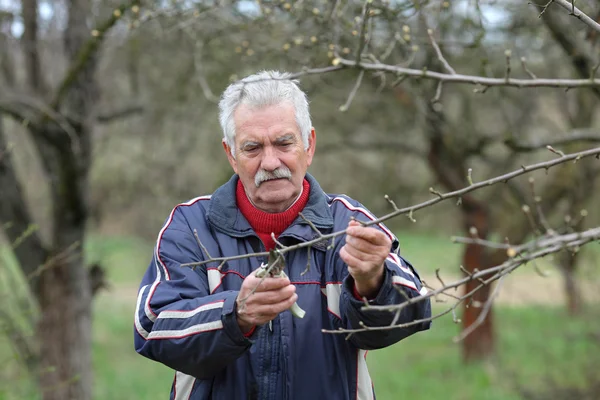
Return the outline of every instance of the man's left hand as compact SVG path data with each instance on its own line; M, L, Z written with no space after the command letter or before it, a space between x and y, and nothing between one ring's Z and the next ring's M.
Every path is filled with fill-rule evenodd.
M340 257L347 264L349 273L354 279L357 291L362 296L369 298L374 297L378 292L383 282L384 274L384 262L390 252L392 243L389 237L381 231L375 228L362 226L359 222L351 220L346 231L346 242L340 251Z

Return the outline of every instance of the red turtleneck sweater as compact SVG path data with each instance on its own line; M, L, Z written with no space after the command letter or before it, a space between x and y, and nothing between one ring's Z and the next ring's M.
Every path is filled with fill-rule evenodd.
M264 244L267 251L275 248L275 243L270 236L272 231L276 238L292 223L299 213L305 206L309 198L310 185L306 179L303 182L303 190L301 195L292 206L285 211L280 213L267 213L256 208L248 199L240 179L238 181L236 191L236 196L237 204L240 210ZM362 301L362 298L354 285L353 295L356 299ZM254 329L245 335L251 335Z
M275 243L271 237L272 231L276 238L291 224L306 205L309 197L310 185L306 179L304 179L302 193L293 205L285 211L280 213L268 213L258 209L251 203L247 196L240 179L238 180L236 194L237 205L241 212L262 241L267 251L275 248Z

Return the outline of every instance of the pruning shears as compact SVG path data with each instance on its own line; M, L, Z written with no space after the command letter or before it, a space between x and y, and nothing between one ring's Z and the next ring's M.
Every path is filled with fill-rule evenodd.
M259 268L256 274L256 277L263 278L268 275L272 277L279 278L288 278L287 274L284 272L285 264L285 260L282 254L276 249L272 249L269 253L268 262L267 264L262 264ZM293 315L298 318L303 318L306 312L296 304L298 303L294 303L291 307L290 310Z

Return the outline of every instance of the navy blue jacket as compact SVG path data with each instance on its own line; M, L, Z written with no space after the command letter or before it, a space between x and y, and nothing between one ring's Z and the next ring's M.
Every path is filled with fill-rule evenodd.
M195 268L181 267L183 263L195 262L206 259L193 234L195 228L210 257L225 257L264 251L264 246L236 205L235 194L238 177L234 176L211 196L199 197L174 208L159 234L152 261L142 280L136 305L134 343L137 352L176 370L170 399L185 400L224 399L283 399L306 400L329 399L342 400L374 398L373 386L366 365L366 350L386 347L416 332L430 328L428 322L401 329L356 333L347 340L345 335L322 333L322 329L359 328L361 320L368 326L390 325L394 314L360 310L365 305L353 296L353 280L338 252L345 242L344 236L338 237L333 248L327 249L329 243L323 243L286 254L286 272L295 286L299 305L307 312L303 319L294 318L289 311L281 313L271 324L260 327L248 338L243 335L236 321L235 301L243 279L267 258L246 258L227 262L219 271L216 263ZM333 196L325 194L314 178L307 174L310 185L309 200L302 213L324 234L345 229L351 217L366 221L374 218L361 204L343 195ZM386 261L384 283L372 304L396 304L425 292L417 273L409 263L398 255L398 240L380 223L379 227L393 240L393 246ZM299 216L277 239L286 246L314 239L318 235ZM422 301L403 309L398 324L431 317L430 301ZM310 269L303 275L307 265L310 256Z

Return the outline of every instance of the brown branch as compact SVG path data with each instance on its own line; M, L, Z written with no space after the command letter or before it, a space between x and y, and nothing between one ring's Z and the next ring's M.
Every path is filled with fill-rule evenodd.
M79 154L79 145L78 136L75 130L66 117L56 111L39 99L22 94L17 94L7 93L3 96L0 96L0 111L5 113L24 125L28 127L32 135L37 139L42 139L52 144L59 145L61 144L62 139L58 134L63 132L66 133L71 141L72 149L75 154ZM45 129L38 129L41 120L45 118L55 123L61 130Z
M120 109L114 110L110 112L99 113L95 120L100 123L108 123L113 122L120 119L124 119L134 115L140 114L144 112L144 107L136 104L131 104L133 105L126 106Z
M357 63L361 61L362 54L366 45L366 38L367 22L369 18L369 14L370 4L371 0L366 0L363 6L361 18L361 25L359 37L357 50L355 58Z
M475 321L470 325L461 331L459 335L454 338L455 343L459 342L463 340L482 324L485 320L491 309L493 303L499 294L506 275L502 275L498 280L498 282L493 292L489 297L486 302L481 313L480 313Z
M11 13L4 11L0 11L0 53L3 54L0 58L0 70L2 73L5 83L12 88L16 86L15 70L15 66L9 46L10 31L14 18L14 17ZM6 31L3 29L6 25Z
M30 108L21 102L14 101L4 96L0 96L0 113L3 113L11 117L19 123L25 123L31 119L33 115L30 111Z
M38 42L38 0L22 0L23 25L24 24L23 40L25 59L25 64L29 86L35 94L44 94L46 86L45 85L41 68L41 63Z
M338 57L337 59L337 67L344 66L350 68L356 68L368 71L381 71L416 79L427 79L449 83L464 83L486 87L498 87L496 86L523 88L540 87L571 88L583 88L587 87L596 88L600 87L600 78L588 79L555 79L551 78L523 79L490 78L476 75L450 74L420 69L406 68L398 66L372 62L358 62Z
M0 226L13 246L13 251L22 271L25 276L32 274L37 267L45 262L48 252L43 244L27 205L24 192L18 179L10 151L7 147L3 130L2 122L0 119L0 148L3 153L0 159ZM28 281L33 293L37 295L38 281L35 277Z
M73 62L69 67L58 88L50 104L53 109L58 109L61 103L73 84L75 83L79 75L99 51L109 30L119 21L127 9L135 5L139 6L141 0L131 0L122 4L116 8L109 18L92 31L91 38L79 49L78 53Z
M519 169L506 174L482 181L455 191L444 194L437 192L437 197L416 205L411 206L396 210L384 216L368 222L364 222L362 226L368 226L375 225L400 215L411 213L417 210L431 206L445 200L464 196L466 194L478 189L496 184L505 182L518 176L537 170L543 169L547 170L552 167L566 162L592 156L600 156L600 147L576 153L567 154L563 157L527 166L523 166ZM287 247L277 250L282 254L302 248L312 246L324 240L332 239L345 234L344 230L320 236L315 239L295 245ZM245 254L229 257L219 257L201 261L181 264L182 267L193 267L203 265L212 262L217 262L269 255L268 251L260 253L255 253Z

